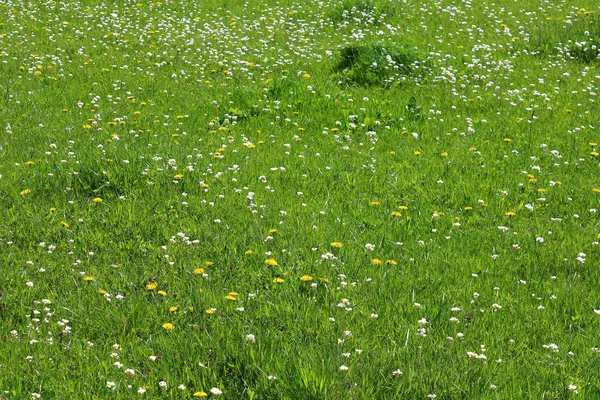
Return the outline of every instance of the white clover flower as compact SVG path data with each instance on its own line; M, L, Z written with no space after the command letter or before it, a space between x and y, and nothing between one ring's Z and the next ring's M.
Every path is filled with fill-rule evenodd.
M348 371L349 368L347 366L343 365L339 367L339 370L343 372Z
M255 343L255 336L253 334L249 334L247 335L246 336L246 341L250 343Z
M114 390L116 387L116 383L111 381L107 381L106 383L106 387L109 389Z
M213 387L210 391L214 396L219 395L223 393L219 388Z
M399 369L392 371L392 376L395 377L403 376L401 375L404 373L402 373L400 369Z

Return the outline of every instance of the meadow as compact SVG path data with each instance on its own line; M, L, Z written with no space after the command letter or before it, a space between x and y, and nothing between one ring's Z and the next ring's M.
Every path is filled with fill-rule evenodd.
M194 399L600 399L600 106L600 6L594 1L393 0L119 1L80 0L52 1L7 0L0 3L0 399Z

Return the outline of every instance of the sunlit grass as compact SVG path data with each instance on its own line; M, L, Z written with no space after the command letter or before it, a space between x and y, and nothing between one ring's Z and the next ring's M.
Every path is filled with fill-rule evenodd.
M0 216L0 398L242 398L255 399L600 398L600 296L598 207L600 200L598 114L598 7L574 2L405 2L388 1L280 2L264 1L229 4L214 2L13 2L0 5Z

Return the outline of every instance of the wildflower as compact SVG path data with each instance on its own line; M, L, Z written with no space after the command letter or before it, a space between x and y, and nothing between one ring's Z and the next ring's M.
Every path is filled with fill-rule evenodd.
M273 283L283 283L284 281L284 279L278 277L273 279Z
M159 290L157 293L162 296L166 296L168 294L163 290Z
M214 308L210 308L204 311L206 312L206 313L210 315L214 314L216 311L216 309Z
M272 258L265 260L265 263L269 266L277 266L278 264L276 260Z
M225 299L232 301L233 301L237 300L235 296L229 295L225 296Z
M337 248L341 248L343 245L343 243L339 242L332 242L331 245L331 247Z
M60 223L63 227L68 228L69 228L69 224L67 222L63 221L60 222Z
M381 265L382 263L383 262L379 259L377 258L373 258L375 259L372 259L372 264L375 265Z
M84 276L83 279L85 281L94 281L94 278L90 276Z
M509 211L505 213L505 216L510 216L508 217L513 216L517 214L513 211Z
M339 367L339 370L343 372L348 371L349 368L347 366L343 365Z
M246 341L250 343L255 343L255 336L252 334L247 334L246 337Z
M171 306L170 308L169 306L169 311L172 312L174 312L178 310L179 308L179 306Z
M300 279L300 280L305 282L310 281L314 280L313 279L311 276L304 274L306 275L301 276Z
M223 393L219 388L214 387L209 391L214 395L219 395Z
M594 309L595 314L600 316L600 309L598 310L596 310Z
M152 282L154 283L151 283L147 285L146 284L146 289L149 290L153 290L157 288L158 284L156 282Z
M114 390L116 387L116 383L111 381L107 381L106 383L106 387L112 390Z
M202 391L198 391L193 394L194 397L207 397L208 395L208 394Z
M135 371L133 369L129 368L130 369L127 369L123 372L129 377L133 377L135 375Z
M146 391L147 390L142 387L139 387L137 393L141 395L143 395Z
M244 254L246 255L250 255L254 253L253 252L252 250L248 250L247 251L246 250Z
M398 370L393 371L392 374L393 377L397 377L402 376L403 373L399 370L401 369L396 369Z
M204 268L197 268L195 269L194 269L193 273L197 275L200 275L204 273Z
M102 203L103 201L103 199L99 197L96 197L92 199L92 202L97 203Z
M171 331L176 328L175 327L172 323L166 322L168 323L163 324L162 326L165 330L170 331Z
M161 381L160 380L159 385L161 388L165 388L166 390L167 386L168 386L166 381Z
M22 191L21 190L20 194L23 195L29 194L31 191L32 190L26 189Z

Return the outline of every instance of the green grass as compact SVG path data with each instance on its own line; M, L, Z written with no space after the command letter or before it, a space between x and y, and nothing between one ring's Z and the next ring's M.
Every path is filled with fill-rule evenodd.
M591 2L496 2L370 1L296 2L289 0L225 4L211 1L12 3L0 7L0 399L45 398L194 398L194 393L225 399L428 399L600 398L600 294L598 210L600 206L598 84L598 7Z

